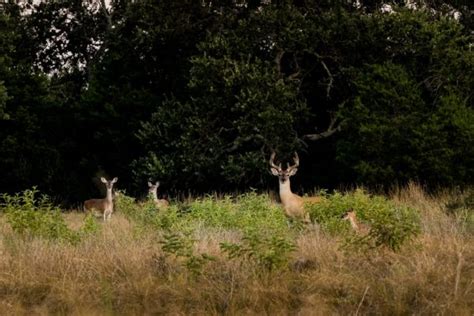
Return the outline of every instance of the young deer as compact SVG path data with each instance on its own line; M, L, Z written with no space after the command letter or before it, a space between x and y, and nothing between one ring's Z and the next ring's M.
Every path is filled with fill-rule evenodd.
M169 206L169 202L167 200L163 199L158 199L157 192L158 186L159 188L160 183L158 180L155 184L148 182L149 189L149 193L152 197L155 204L157 208L166 208Z
M348 220L350 222L351 226L356 233L362 234L366 234L370 231L370 227L367 224L361 223L357 220L357 216L355 211L351 208L340 217L344 220Z
M110 219L114 209L113 199L114 197L112 191L114 185L118 180L117 176L113 180L109 181L102 177L101 180L106 186L107 192L105 198L101 199L91 199L84 201L84 210L93 213L100 212L101 216L103 216L104 220Z
M299 163L299 158L296 152L294 158L293 157L294 164L292 165L287 164L286 170L282 170L281 163L277 166L274 161L276 153L272 152L269 162L271 173L279 178L279 195L285 211L286 216L292 218L298 218L303 219L304 222L309 223L310 221L309 215L305 208L305 203L316 203L321 201L321 197L302 197L292 193L290 185L290 177L296 174Z

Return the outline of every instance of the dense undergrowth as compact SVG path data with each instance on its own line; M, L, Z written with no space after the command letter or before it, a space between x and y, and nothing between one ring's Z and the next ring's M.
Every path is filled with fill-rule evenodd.
M209 196L172 203L168 209L158 209L149 201L139 203L122 192L115 200L116 210L109 223L74 211L65 213L34 189L12 196L3 194L0 221L0 271L0 313L66 313L70 314L137 313L257 314L264 313L339 314L433 314L442 313L470 314L474 307L473 292L474 260L472 191L439 194L435 197L427 194L418 186L411 185L388 196L373 195L361 189L350 192L320 193L324 197L321 203L307 206L313 223L309 225L286 219L280 205L266 195L253 192L237 196ZM364 233L355 233L341 215L351 208L370 229Z
M100 227L93 217L90 215L85 216L82 227L78 230L73 230L69 228L63 216L60 208L52 204L48 196L44 195L37 197L39 192L34 188L31 190L26 190L21 193L14 195L2 194L3 199L2 210L5 214L7 223L11 226L12 230L17 233L19 237L26 238L34 238L36 237L48 240L54 240L73 244L77 244L83 238L98 231Z

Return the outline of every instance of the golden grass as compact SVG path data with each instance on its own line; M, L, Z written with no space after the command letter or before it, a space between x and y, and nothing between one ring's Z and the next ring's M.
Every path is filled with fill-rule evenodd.
M446 215L445 205L448 196L429 196L418 186L412 184L391 194L394 201L416 207L422 214L422 232L418 238L395 253L386 249L373 250L368 253L342 250L340 240L326 234L315 227L301 232L297 239L297 248L292 257L289 268L274 272L262 272L248 263L244 264L230 260L220 251L220 241L238 241L241 236L237 231L200 228L194 234L196 251L212 254L216 258L204 266L201 274L193 274L182 265L179 258L164 255L157 234L152 232L135 233L133 226L119 213L113 215L110 222L103 224L101 232L76 246L34 239L23 239L14 234L1 217L0 226L0 315L38 315L61 314L76 315L135 314L208 315L262 315L362 315L366 314L389 315L421 314L472 315L474 311L474 247L473 236L462 229L455 217ZM84 214L68 212L65 216L70 227L79 227Z

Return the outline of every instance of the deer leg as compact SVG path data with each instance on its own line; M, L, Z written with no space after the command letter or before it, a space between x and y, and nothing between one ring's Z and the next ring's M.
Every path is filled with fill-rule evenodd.
M311 223L311 221L309 213L306 213L303 220L304 223L309 224Z
M105 210L104 213L104 222L108 220L110 217L110 212L109 210Z

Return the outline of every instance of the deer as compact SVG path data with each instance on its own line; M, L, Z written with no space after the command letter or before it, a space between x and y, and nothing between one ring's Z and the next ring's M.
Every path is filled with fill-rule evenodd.
M114 205L113 201L114 197L112 190L114 185L118 180L117 176L113 180L109 181L103 177L101 177L101 182L105 184L107 190L106 197L102 199L91 199L84 201L84 211L94 213L99 212L103 216L104 220L110 219L112 214L114 210Z
M295 175L299 166L299 158L297 153L295 152L293 159L294 164L292 165L287 164L287 168L283 170L281 164L276 165L274 161L276 153L272 152L269 162L270 166L270 170L273 175L278 177L279 181L279 196L285 212L285 215L289 218L297 218L301 219L306 223L311 223L309 214L305 208L305 203L317 203L322 201L321 197L302 197L292 192L290 184L290 177Z
M166 208L169 206L169 202L165 199L158 199L157 192L158 187L160 186L160 182L158 181L154 184L149 181L148 180L149 193L152 197L153 201L155 204L157 208Z
M340 217L342 218L340 219L349 221L352 228L356 233L361 234L366 234L370 231L370 227L366 224L364 223L360 223L357 218L356 211L355 211L351 208Z

